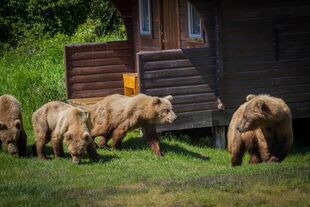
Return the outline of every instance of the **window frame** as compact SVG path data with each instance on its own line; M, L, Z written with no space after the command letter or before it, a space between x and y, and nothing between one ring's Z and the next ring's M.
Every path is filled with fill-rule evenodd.
M142 6L142 1L144 1L144 0L139 0L139 26L140 34L143 35L151 35L152 30L151 19L151 0L145 0L146 1L148 1L148 6L147 11L149 15L148 26L149 24L149 30L147 31L143 30L143 25L144 21L147 21L143 19L142 18L143 9Z
M202 39L202 21L200 17L199 18L200 21L199 22L200 33L198 34L196 34L192 33L193 24L191 23L193 23L192 16L192 10L196 11L199 14L195 7L188 1L188 34L191 39Z

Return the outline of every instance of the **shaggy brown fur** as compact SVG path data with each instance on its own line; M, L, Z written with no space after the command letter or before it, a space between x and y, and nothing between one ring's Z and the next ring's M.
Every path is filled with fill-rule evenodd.
M249 95L247 98L247 102L240 106L233 116L228 129L228 148L232 156L231 162L232 166L241 165L243 156L245 151L250 152L250 163L271 162L280 162L286 157L293 142L293 136L291 112L289 108L282 99L266 95Z
M20 156L25 156L26 152L27 136L24 130L23 125L21 110L21 106L19 102L13 96L9 95L0 96L0 149L3 142L4 147L8 153L13 154L17 154Z
M91 116L92 127L91 134L93 138L101 136L99 146L103 147L107 147L107 143L111 135L113 142L112 148L117 148L120 146L122 138L124 137L127 131L142 127L144 136L148 141L154 153L159 156L161 155L159 144L159 140L156 131L156 125L160 123L172 123L176 118L176 116L172 109L171 101L173 96L169 96L162 98L149 96L142 94L140 94L134 97L129 97L117 94L108 96L89 108Z
M36 138L36 149L39 159L46 159L44 151L44 147L51 139L54 152L56 158L64 155L62 141L66 144L71 155L74 163L79 164L80 162L81 156L86 150L92 160L97 160L97 155L94 142L90 135L89 128L89 123L88 114L77 108L61 102L55 101L48 103L44 105L39 109L32 114L32 120L34 131Z

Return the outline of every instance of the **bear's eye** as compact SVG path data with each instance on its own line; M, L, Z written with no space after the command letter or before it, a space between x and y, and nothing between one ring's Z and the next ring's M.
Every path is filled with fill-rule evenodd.
M7 128L8 127L4 124L1 124L0 122L0 130L6 130Z
M164 114L168 114L169 113L169 109L164 109L162 113Z

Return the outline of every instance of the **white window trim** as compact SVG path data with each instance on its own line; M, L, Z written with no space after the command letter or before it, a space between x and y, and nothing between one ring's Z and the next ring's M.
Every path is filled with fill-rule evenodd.
M188 34L190 38L202 38L202 34L201 30L202 32L201 24L202 26L201 22L201 18L200 21L200 34L195 34L191 33L191 30L193 25L191 25L192 21L191 20L192 15L191 14L191 8L192 6L194 10L195 8L188 0Z
M140 2L143 0L139 0L139 20L140 34L145 35L150 35L151 33L151 17L150 0L146 0L148 1L148 5L149 21L148 19L149 27L149 31L143 31L142 22L142 6L141 8L142 3Z

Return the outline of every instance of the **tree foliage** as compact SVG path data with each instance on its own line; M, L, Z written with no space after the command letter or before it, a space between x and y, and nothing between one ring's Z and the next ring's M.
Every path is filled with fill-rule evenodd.
M96 35L103 35L116 30L122 25L121 19L110 1L111 0L0 0L0 44L6 44L12 46L16 46L20 40L27 38L40 38L47 35L52 36L57 33L69 35L74 34L79 26L80 25L90 20L97 23L95 31Z

